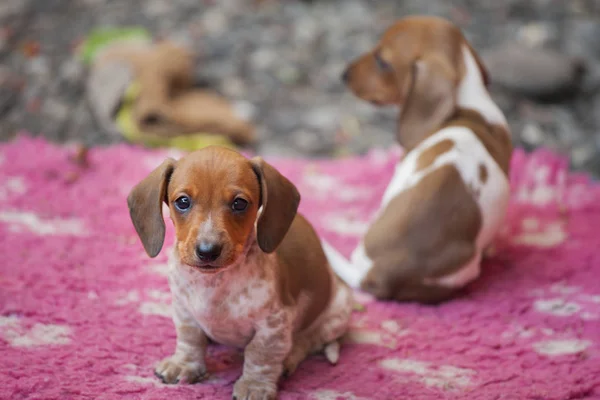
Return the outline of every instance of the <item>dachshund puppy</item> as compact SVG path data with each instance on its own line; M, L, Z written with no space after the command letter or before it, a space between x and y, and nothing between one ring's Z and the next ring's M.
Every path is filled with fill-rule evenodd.
M151 257L158 255L163 245L165 228L162 212L162 203L168 204L171 219L175 227L176 239L170 258L169 282L172 295L173 319L177 333L176 352L158 364L155 373L166 383L188 382L193 383L202 380L207 372L204 358L208 340L245 349L243 374L233 387L233 399L271 399L276 397L278 380L283 373L291 374L300 362L313 352L324 351L327 358L333 365L338 361L339 338L346 332L353 307L352 290L337 278L329 266L318 237L309 222L297 212L300 196L295 186L270 165L259 158L247 159L235 151L219 147L209 147L189 154L178 161L169 158L131 190L128 200L131 218L147 254Z
M453 297L459 290L479 276L482 253L491 243L505 217L510 191L508 177L512 149L511 136L505 117L487 92L488 74L477 54L457 27L442 18L417 16L401 19L387 30L374 48L350 64L341 77L356 96L377 105L397 105L400 109L396 137L407 154L398 165L384 195L379 209L368 231L348 262L335 249L324 243L332 267L351 287L360 287L380 299L437 303Z

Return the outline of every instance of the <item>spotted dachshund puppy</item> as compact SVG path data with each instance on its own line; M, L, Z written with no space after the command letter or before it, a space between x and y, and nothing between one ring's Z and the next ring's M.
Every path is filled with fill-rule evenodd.
M171 219L175 227L176 239L170 258L169 282L172 295L173 319L177 333L177 342L174 354L159 363L154 372L166 383L199 382L206 376L205 354L208 340L244 349L244 372L234 386L233 399L271 399L276 397L278 380L284 372L289 375L311 353L323 351L330 362L336 364L339 354L339 339L347 330L352 309L352 291L331 271L316 233L306 219L296 212L301 198L294 185L270 165L259 158L247 159L235 151L219 147L209 147L189 154L178 161L169 158L131 190L128 201L132 221L148 255L154 258L162 249L165 233L162 206L163 202L168 205Z

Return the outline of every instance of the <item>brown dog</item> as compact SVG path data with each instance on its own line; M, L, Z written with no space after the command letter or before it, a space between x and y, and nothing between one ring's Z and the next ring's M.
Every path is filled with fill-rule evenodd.
M154 258L162 248L165 232L161 203L168 204L176 233L176 241L171 255L169 281L173 299L173 319L177 332L176 352L156 367L156 374L166 383L200 381L207 373L204 358L208 337L221 344L245 348L244 373L234 386L233 397L239 399L270 399L276 397L277 383L284 369L289 375L309 353L323 350L331 363L337 362L339 347L338 340L347 329L352 309L352 294L350 289L337 278L329 267L318 238L310 224L296 211L301 197L292 183L260 158L247 159L235 151L217 147L210 147L191 153L178 161L169 158L134 188L128 198L132 221L148 255Z
M386 31L377 46L350 64L341 78L357 96L377 105L398 105L400 109L397 138L407 154L398 165L381 203L380 209L366 235L352 256L352 263L346 262L330 245L325 247L334 270L353 287L360 287L379 298L434 303L447 299L479 275L482 252L490 245L504 218L509 196L508 172L512 149L510 133L504 116L487 91L488 75L480 59L457 27L444 19L433 17L409 17L399 21Z
M253 125L239 117L228 100L211 90L194 88L194 58L192 53L186 49L167 41L161 41L152 46L145 46L127 43L110 47L101 51L95 66L100 66L112 63L123 63L131 66L136 80L139 84L140 90L133 105L133 116L139 129L146 133L166 137L183 134L204 132L222 134L240 146L255 143L255 134Z

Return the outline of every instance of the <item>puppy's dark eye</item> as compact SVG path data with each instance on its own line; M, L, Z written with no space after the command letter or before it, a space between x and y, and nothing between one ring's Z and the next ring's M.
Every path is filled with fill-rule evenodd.
M239 212L243 211L247 208L248 204L249 203L245 200L241 198L236 198L233 202L231 206L232 210Z
M391 71L391 66L389 63L382 59L380 53L375 53L374 57L377 66L380 71L385 72Z
M191 204L189 197L185 196L180 196L182 197L177 198L174 203L177 210L181 211L185 211L190 208Z

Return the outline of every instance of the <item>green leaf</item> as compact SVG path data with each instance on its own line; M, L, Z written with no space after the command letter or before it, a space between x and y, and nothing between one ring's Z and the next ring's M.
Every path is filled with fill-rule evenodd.
M92 63L98 52L103 48L118 41L133 40L151 41L151 36L143 27L129 27L127 28L102 28L93 30L82 44L79 52L81 57L86 64Z

